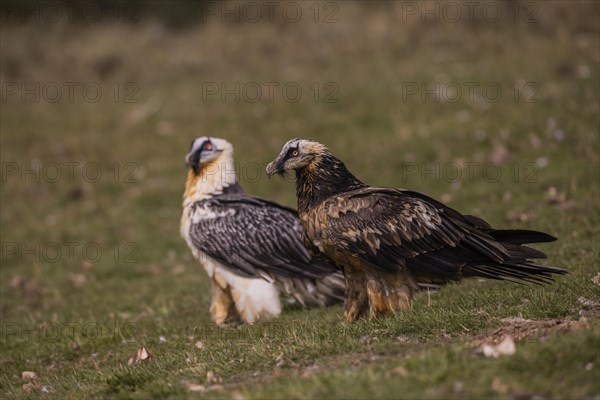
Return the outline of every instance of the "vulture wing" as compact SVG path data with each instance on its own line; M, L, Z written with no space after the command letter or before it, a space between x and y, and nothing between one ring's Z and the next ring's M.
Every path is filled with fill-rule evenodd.
M418 277L425 277L432 281L452 281L468 276L480 276L489 278L541 282L547 281L553 273L567 273L563 269L535 264L527 259L546 257L543 253L522 245L526 243L553 241L553 237L540 232L521 230L494 230L484 221L476 217L461 214L437 201L415 192L389 188L366 187L331 197L320 206L321 220L319 224L326 232L323 236L326 243L346 252L377 268L388 270L407 268Z
M247 195L243 193L237 193L210 198L196 202L191 213L192 223L190 229L190 236L194 245L201 251L218 260L242 276L253 277L277 275L295 278L319 278L336 270L333 265L313 261L300 239L301 226L295 211L264 199Z

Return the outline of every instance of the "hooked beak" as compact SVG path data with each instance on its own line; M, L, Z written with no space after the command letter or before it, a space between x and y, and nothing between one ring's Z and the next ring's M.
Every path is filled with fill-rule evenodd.
M278 157L267 165L266 170L267 175L270 179L271 178L276 174L280 174L280 175L285 173L285 170L283 169L283 165L278 165L280 164L279 157Z
M185 158L185 162L186 166L190 168L193 167L194 164L192 160L194 157L194 152L191 152L187 154Z
M196 150L192 150L186 155L185 159L185 163L188 168L196 169L199 162L200 155L200 151Z
M186 166L193 169L197 174L199 169L199 165L206 160L206 158L218 153L222 152L222 150L217 148L209 137L207 141L201 142L198 141L194 142L190 151L185 158Z

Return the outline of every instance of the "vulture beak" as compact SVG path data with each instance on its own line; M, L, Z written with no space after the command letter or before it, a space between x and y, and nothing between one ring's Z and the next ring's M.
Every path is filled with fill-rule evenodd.
M280 160L280 156L278 156L278 157L268 164L266 168L267 177L272 178L273 175L278 174L284 174L285 172L284 167L283 169L283 164Z
M185 159L185 163L188 168L197 168L200 158L201 149L199 148L194 148L186 155Z
M218 153L222 152L222 150L218 149L209 137L204 140L195 140L190 151L186 156L185 160L187 167L192 168L197 173L199 168L199 164L206 161L206 158L216 155Z
M276 165L275 167L276 160L274 160L267 165L266 170L267 175L270 179L276 172Z
M187 154L185 158L185 162L186 166L190 168L194 166L194 162L192 161L194 157L194 153L192 152L191 152Z

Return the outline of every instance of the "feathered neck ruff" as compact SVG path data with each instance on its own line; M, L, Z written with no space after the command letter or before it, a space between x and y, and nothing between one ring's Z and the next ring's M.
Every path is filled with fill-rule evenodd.
M306 166L300 169L296 170L296 192L298 200L298 212L302 213L311 209L319 204L331 196L365 187L366 185L354 176L346 167L343 162L335 157L327 151L322 154L318 155Z
M238 182L232 155L227 151L220 157L209 163L201 165L197 172L190 168L183 197L183 206L185 207L190 205L197 201L216 196L244 192Z

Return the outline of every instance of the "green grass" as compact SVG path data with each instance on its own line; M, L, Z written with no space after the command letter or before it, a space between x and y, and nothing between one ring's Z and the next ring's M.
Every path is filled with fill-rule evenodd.
M427 346L407 346L390 355L375 354L367 365L357 365L348 361L337 363L333 369L327 362L322 365L321 372L304 378L290 377L278 379L272 385L253 385L240 391L241 395L257 398L427 398L437 399L460 398L501 398L511 395L531 396L535 394L552 398L581 397L597 392L599 388L596 380L598 373L597 365L600 360L597 353L592 351L600 345L597 332L587 331L563 338L553 338L545 342L527 343L518 347L518 353L511 357L495 359L486 359L462 346L443 344ZM564 373L567 365L575 370L570 373Z
M3 398L181 398L189 397L304 398L508 398L536 393L552 398L587 398L600 394L598 308L582 306L579 297L600 302L600 287L590 280L600 271L599 104L600 89L598 5L592 2L539 3L539 23L421 23L417 18L401 24L401 3L360 4L340 3L339 23L222 24L218 21L177 31L164 30L152 19L129 25L2 25L1 82L98 82L104 91L101 101L22 102L15 96L1 104L1 155L4 174L7 166L74 162L99 164L103 175L96 183L83 178L78 167L72 180L9 176L1 182L0 205L2 253L0 293L1 304L0 393ZM248 175L274 158L286 139L308 136L326 143L362 180L374 185L406 187L445 201L458 210L479 215L498 227L539 229L559 237L557 242L538 247L548 254L548 262L572 271L549 287L474 280L448 286L435 294L419 293L413 311L381 320L344 324L342 306L307 310L291 309L276 320L222 331L210 325L208 281L179 236L180 203L186 173L183 160L192 139L201 135L223 136L234 144L243 187L250 192L295 206L293 183ZM472 341L505 325L503 318L578 320L584 315L589 325L578 332L538 333L519 343L515 355L490 360L474 352ZM298 82L305 91L299 102L202 101L203 82ZM464 96L456 102L421 101L417 96L403 101L403 84L414 82L499 82L504 92L499 102L471 101ZM421 173L429 167L477 162L472 180L464 167L459 182ZM338 103L313 102L310 85L331 81L339 86ZM510 87L515 82L535 82L539 87L535 103L515 102ZM113 83L136 83L138 103L113 102ZM155 358L132 368L126 362L144 344ZM86 263L82 247L95 242L103 251L96 262ZM503 174L495 183L483 174L483 166L494 159ZM60 243L63 253L54 263L42 257L52 243ZM23 387L22 371L34 371L38 376L31 388ZM119 60L114 68L101 75L97 67L111 59ZM11 254L14 245L36 248L39 252ZM72 258L67 253L66 242L78 242ZM557 202L547 199L553 188L559 193ZM220 382L207 382L207 373L220 377ZM204 393L189 390L203 384ZM132 170L134 182L124 180ZM392 373L400 365L406 372Z

